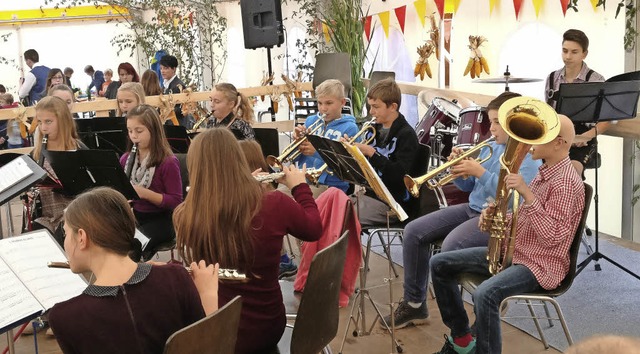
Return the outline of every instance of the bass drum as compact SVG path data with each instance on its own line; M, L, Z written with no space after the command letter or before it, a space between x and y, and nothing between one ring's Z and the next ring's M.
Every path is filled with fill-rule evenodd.
M420 144L429 145L432 137L434 135L439 131L445 131L450 132L458 126L458 119L461 107L455 103L442 98L436 97L431 103L426 113L417 125L415 130Z
M462 191L456 187L452 182L442 187L442 193L443 191L445 201L442 200L442 195L439 195L440 191L429 189L426 184L422 185L420 189L420 193L419 204L420 204L418 217L436 211L445 207L469 202L469 197L470 193Z
M475 145L491 137L490 126L491 123L488 116L487 110L483 107L475 106L477 107L470 107L460 110L460 117L457 138L454 143L454 145Z

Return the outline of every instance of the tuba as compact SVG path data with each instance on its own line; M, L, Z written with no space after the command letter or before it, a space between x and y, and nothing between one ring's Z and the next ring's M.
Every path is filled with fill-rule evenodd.
M482 159L477 159L478 163L482 164L488 160L493 155L493 149L490 143L496 140L492 137L468 149L464 153L442 165L435 168L422 176L414 178L409 175L404 175L404 182L407 189L413 197L417 198L421 187L425 182L430 189L441 188L456 178L449 169L465 159L476 155L482 148L487 147L490 149L488 156Z
M374 126L376 118L375 117L370 120L364 123L361 128L354 136L349 139L348 143L353 144L358 139L362 136L364 136L367 132L371 133L369 137L365 138L362 143L369 145L375 138L376 134L376 130ZM320 176L325 172L328 167L326 163L320 167L316 169L312 170L312 172L307 171L307 177L311 183L317 186L319 181Z
M483 231L488 231L490 235L487 256L490 273L494 275L511 265L515 244L519 195L516 191L506 188L504 181L507 174L518 173L522 162L533 145L540 145L548 143L558 136L560 128L560 123L557 113L547 104L539 100L529 97L517 97L507 101L499 108L499 122L509 137L504 153L500 158L501 167L496 192L495 208L492 215L488 215L482 226ZM511 198L513 198L513 211L510 230L507 235L507 223L506 219L509 205Z

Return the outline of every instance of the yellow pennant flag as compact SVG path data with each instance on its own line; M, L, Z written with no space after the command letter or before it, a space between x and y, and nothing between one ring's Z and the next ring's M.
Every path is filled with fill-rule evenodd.
M492 12L499 0L489 0L490 11L490 15Z
M328 44L330 41L329 28L325 22L322 22L322 30L324 37L325 40Z
M451 13L455 14L457 11L459 7L461 0L445 0L445 13Z
M389 32L389 11L384 12L380 13L379 12L378 16L380 20L381 24L385 34L385 37L388 38Z
M536 17L537 19L539 16L540 11L543 1L544 0L532 0L535 11ZM597 1L599 0L595 0Z
M597 5L599 1L600 0L590 0L591 3L594 10L595 11L597 11Z
M414 2L414 6L416 10L416 12L423 27L425 26L426 10L426 0L417 0Z

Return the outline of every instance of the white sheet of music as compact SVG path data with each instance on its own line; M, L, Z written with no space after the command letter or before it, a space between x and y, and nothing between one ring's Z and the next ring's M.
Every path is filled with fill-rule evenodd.
M26 163L23 158L19 157L6 164L0 168L0 192L2 192L9 188L33 174L33 172Z
M4 261L0 258L0 284L3 284L0 288L0 329L35 314L39 314L44 310L40 303L36 300L26 287L18 278Z
M68 269L48 268L47 263L51 261L66 261L66 255L46 230L40 230L17 236L0 240L0 256L39 302L46 311L59 302L65 301L82 293L87 285L81 276L73 273Z

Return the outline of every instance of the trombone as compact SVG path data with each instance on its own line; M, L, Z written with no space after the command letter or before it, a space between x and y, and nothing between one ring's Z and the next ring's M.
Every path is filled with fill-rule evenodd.
M409 175L405 175L404 178L405 185L407 189L413 197L419 197L419 191L421 186L426 182L428 187L432 190L443 186L447 184L457 177L450 171L450 168L465 159L472 156L478 152L484 147L489 147L489 152L488 156L482 159L477 159L478 163L482 164L488 160L493 155L493 149L490 144L495 140L494 136L476 145L455 158L419 177L413 178Z
M375 138L376 134L376 130L374 126L376 118L374 116L371 120L364 123L359 131L352 137L348 141L349 144L353 144L358 139L363 136L368 132L370 132L370 136L361 142L364 144L369 145ZM307 177L312 184L318 185L319 179L328 167L326 163L320 167L310 172L308 169L307 173ZM328 173L332 174L331 172Z
M325 125L324 118L327 114L320 114L318 119L308 128L309 132L304 134L293 142L288 146L284 149L280 156L276 157L272 155L267 156L267 161L268 165L274 167L282 169L283 164L293 162L301 153L299 148L301 144L307 140L307 136L312 134L316 135L324 131Z

